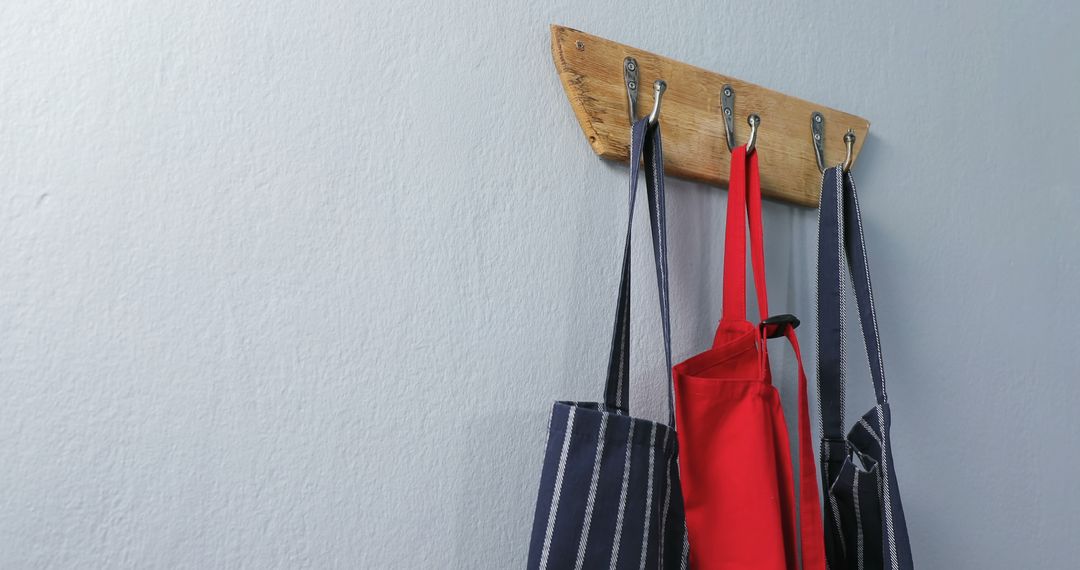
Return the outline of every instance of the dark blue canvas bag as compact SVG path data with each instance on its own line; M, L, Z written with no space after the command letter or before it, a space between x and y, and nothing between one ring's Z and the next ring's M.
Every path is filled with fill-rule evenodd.
M642 118L632 126L630 156L629 218L604 402L555 402L551 414L547 446L536 505L527 567L532 570L565 569L686 569L688 548L677 464L677 447L671 389L671 361L663 161L659 125ZM643 155L666 359L664 380L668 395L669 418L667 425L629 416L630 283L631 230L639 167Z

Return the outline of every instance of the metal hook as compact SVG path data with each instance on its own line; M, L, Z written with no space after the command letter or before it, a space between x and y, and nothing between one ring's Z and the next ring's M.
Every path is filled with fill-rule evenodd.
M648 117L648 122L650 126L655 125L658 119L660 110L662 96L667 87L665 80L656 80L654 83L654 101L653 108Z
M844 140L846 147L846 157L843 166L843 172L849 172L853 162L854 154L853 149L856 139L856 135L854 129L849 129L845 135Z
M761 122L760 116L756 114L749 114L747 121L751 129L750 137L746 146L746 151L748 155L755 150L756 141L758 128Z
M811 125L812 139L815 152L815 156L819 170L823 175L825 171L824 148L824 117L822 113L815 111L812 115Z
M726 142L730 153L734 150L735 146L734 119L734 101L735 93L731 85L725 84L722 89L721 94L721 106L724 122Z
M624 70L624 81L627 92L628 112L631 126L636 121L637 117L638 81L639 77L637 60L632 57L626 57L624 60L623 72Z

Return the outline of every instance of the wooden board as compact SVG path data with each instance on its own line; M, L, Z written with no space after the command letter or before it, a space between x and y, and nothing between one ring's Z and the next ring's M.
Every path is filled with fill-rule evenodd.
M593 150L603 158L628 162L629 124L622 60L629 55L637 59L640 77L638 114L643 117L653 107L653 81L663 79L667 84L659 116L663 131L666 174L719 186L727 186L730 160L720 103L722 86L729 83L735 90L734 104L736 144L744 145L751 131L745 119L753 112L761 116L757 144L764 196L806 206L817 206L821 180L812 143L811 116L816 110L825 116L825 165L840 164L846 156L843 135L852 128L857 136L854 151L857 158L870 127L866 119L585 33L552 24L552 53L561 81L580 124Z

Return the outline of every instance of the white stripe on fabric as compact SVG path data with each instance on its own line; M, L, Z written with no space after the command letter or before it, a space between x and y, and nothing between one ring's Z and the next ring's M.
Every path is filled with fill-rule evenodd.
M657 424L653 422L651 431L650 442L651 446L649 456L646 499L644 518L644 527L641 542L641 551L639 565L639 570L644 570L645 567L651 518L652 518L651 511L652 507L655 451Z
M856 545L857 559L857 570L864 570L864 534L862 525L858 485L860 479L856 471L853 481L853 486L852 490L853 494L856 525L857 541Z
M626 373L623 364L625 361L624 355L625 349L629 343L629 311L627 311L627 315L624 321L624 329L623 342L620 343L619 352L619 362L618 383L616 389L616 401L618 406L622 406L623 398L623 385L628 382L625 377ZM634 174L634 179L630 181L631 194L628 209L632 210L629 213L631 220L630 224L632 224L633 209L633 203L635 199L637 178ZM631 124L631 147L630 149L631 155L637 146L637 129ZM630 226L628 226L627 248L630 248ZM630 169L632 172L636 169L637 165ZM628 259L623 262L629 263Z
M628 313L623 320L623 342L620 342L619 353L619 358L618 381L616 391L616 405L622 407L623 405L623 386L627 383L625 367L626 360L625 353L627 345L629 341L629 329L630 319Z
M840 541L842 550L846 552L846 543L840 519L839 510L839 503L835 496L830 490L826 490L833 515L833 523L836 529L836 534ZM829 450L830 446L826 445L822 447L826 450L826 461L823 466L823 470L826 475L826 480L832 480L832 475L829 467L830 463L831 455Z
M571 406L569 410L566 429L554 486L551 506L549 512L544 542L539 567L542 570L546 569L548 561L556 518L568 455L576 411L576 406Z
M667 254L665 241L666 235L666 226L664 218L666 214L666 204L660 201L666 197L657 190L656 197L657 201L656 214L657 240L660 259L656 261L660 269L660 277L661 281L658 285L662 306L663 315L667 315L663 323L665 337L665 351L668 383L668 402L669 422L671 427L675 428L674 397L674 384L671 378L671 370L672 366L670 348L670 303L666 285L668 280L666 264ZM654 188L661 188L664 180L660 174L662 167L662 161L657 169L654 164L653 172Z
M875 441L881 447L881 441L877 434L865 419L860 419L859 424ZM879 409L879 415L881 412Z
M839 423L843 427L846 408L846 376L845 372L846 354L846 340L844 331L847 329L846 316L847 311L845 269L851 266L844 247L845 223L843 212L843 166L837 166L837 182L836 186L837 206L837 238L839 269L837 277L839 290L840 344L839 380L840 390Z
M899 568L895 536L891 498L891 474L888 463L888 443L885 431L883 410L879 410L878 421L881 432L881 445L882 449L881 458L881 470L879 474L884 481L882 488L883 505L888 546L893 569Z
M597 446L584 518L575 569L582 570L596 497L599 474L602 462L608 414L602 414L597 439Z
M683 546L682 553L681 570L687 570L689 553L688 530L684 520L683 527Z
M671 493L671 477L672 457L668 456L665 468L664 478L665 482L665 495L663 503L663 513L660 526L659 554L658 559L658 568L662 569L664 561L664 548L667 536L666 531ZM670 435L670 430L665 432L663 449L666 451Z
M877 498L880 500L883 496L883 487L888 485L888 479L879 468L877 480ZM891 568L896 569L895 561L894 564ZM881 562L884 564L884 561Z
M626 450L619 504L619 508L616 521L615 535L610 564L610 570L615 570L618 560L626 502L631 461L631 452L633 445L633 438L635 423L634 418L629 418L629 432L627 437Z
M820 318L819 303L814 302L815 332L815 360L816 370L815 385L819 404L818 425L820 437L824 437L824 425L821 402L821 354L820 331ZM815 262L814 299L820 299L820 265ZM817 210L817 229L818 227L817 248L820 252L821 241L820 234L820 220L821 204L824 194L823 190L819 196L819 206ZM824 173L822 173L822 187L824 187Z

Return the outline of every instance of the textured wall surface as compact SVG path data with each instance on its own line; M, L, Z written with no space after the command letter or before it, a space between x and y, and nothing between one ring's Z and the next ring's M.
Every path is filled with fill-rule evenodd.
M1077 3L939 2L596 2L204 1L41 1L0 5L0 568L520 568L524 564L550 400L599 398L611 323L625 208L625 169L596 159L581 134L551 64L547 25L558 22L860 114L874 123L858 171L895 417L895 452L918 565L923 568L1071 568L1080 556L1080 495L1072 490L1077 464L1080 242L1080 69ZM675 357L703 349L719 312L721 237L726 193L674 180L669 186ZM804 316L803 340L811 350L814 210L769 203L766 222L772 306ZM637 414L662 417L661 355L645 231L637 232L633 403ZM867 376L856 374L852 412L871 403ZM790 362L780 388L793 395Z

